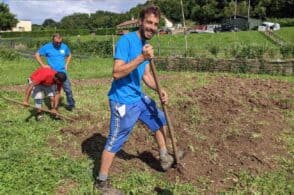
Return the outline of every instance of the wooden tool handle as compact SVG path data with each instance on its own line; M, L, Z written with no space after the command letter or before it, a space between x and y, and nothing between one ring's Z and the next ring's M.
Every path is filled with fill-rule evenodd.
M74 121L76 120L71 118L58 113L56 113L47 109L41 108L36 108L36 107L31 105L27 105L19 101L15 100L5 97L2 96L2 98L8 101L13 102L17 104L18 104L32 108L38 109L44 112L46 112L57 116L63 119L65 119L70 121Z
M176 141L174 135L174 131L168 112L166 106L161 100L161 88L158 79L156 71L155 64L153 59L150 60L150 65L153 76L155 81L156 87L159 97L162 106L163 112L164 112L167 124L171 139L172 143L172 145L175 157L176 163L179 163L179 157L177 148L176 143Z

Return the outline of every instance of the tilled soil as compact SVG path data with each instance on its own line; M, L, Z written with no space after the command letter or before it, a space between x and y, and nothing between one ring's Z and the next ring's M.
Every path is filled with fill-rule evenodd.
M181 173L176 169L171 169L164 174L169 181L191 182L201 189L202 184L199 178L206 178L206 183L211 184L209 191L216 192L227 189L239 180L236 174L242 171L247 171L253 174L258 174L277 169L279 165L276 160L277 156L287 156L284 143L279 138L282 132L290 127L285 120L283 111L294 109L293 101L294 97L292 84L283 81L241 78L225 76L216 76L211 79L211 83L202 87L188 90L182 89L173 90L173 85L167 90L180 100L169 109L179 148L185 150L186 154L180 163L183 168ZM99 121L89 115L81 116L81 120L86 120L93 122L93 126L81 129L75 128L74 124L61 129L67 140L61 143L52 138L49 139L49 144L60 151L64 151L75 157L85 154L94 161L95 165L93 171L97 172L99 165L99 159L108 133L108 120ZM144 125L139 123L122 150L117 156L113 165L111 174L131 171L130 167L137 170L162 171L159 165L157 148L153 138ZM73 147L68 143L79 142L81 147ZM187 82L196 82L197 78L187 80ZM177 78L167 77L166 80L173 80ZM171 142L168 146L171 150Z

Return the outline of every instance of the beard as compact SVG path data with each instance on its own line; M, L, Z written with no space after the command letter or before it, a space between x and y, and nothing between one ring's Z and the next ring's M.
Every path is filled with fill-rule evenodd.
M140 31L139 29L141 37L146 40L149 40L153 37L156 32L157 31L155 31L151 29L143 28L145 27L141 26Z

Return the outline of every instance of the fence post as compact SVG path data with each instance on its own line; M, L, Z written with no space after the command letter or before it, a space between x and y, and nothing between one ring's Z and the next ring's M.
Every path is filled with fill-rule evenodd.
M81 44L80 39L80 35L78 35L77 38L78 45L80 48ZM78 59L79 57L79 63L81 63L81 56L79 54Z
M171 51L170 44L171 36L173 35L169 35L168 45L169 55L170 57L171 55Z
M16 41L12 40L10 42L10 48L14 49L15 47L15 42Z
M188 44L187 41L187 36L186 32L184 32L185 34L185 57L187 57Z
M115 44L114 35L112 35L112 42L113 54L113 58L115 55Z
M158 56L160 56L160 45L159 34L157 34L157 39L158 39L157 43L158 49Z

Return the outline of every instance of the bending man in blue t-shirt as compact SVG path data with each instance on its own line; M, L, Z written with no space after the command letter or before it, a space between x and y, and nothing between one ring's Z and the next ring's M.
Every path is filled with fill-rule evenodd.
M99 175L95 182L95 187L103 191L109 189L107 180L109 170L114 158L115 154L119 151L130 135L135 124L138 120L142 121L153 132L159 147L160 161L163 170L170 168L174 161L173 157L168 154L165 141L164 135L162 130L166 123L165 117L163 112L157 108L156 102L143 93L141 85L142 81L151 89L156 90L156 86L149 64L149 60L154 57L154 52L152 46L145 41L152 38L157 31L160 17L160 10L156 7L152 6L144 9L140 14L139 30L135 32L131 32L122 36L117 43L114 59L113 76L113 80L111 88L108 94L109 98L111 114L109 135L101 158L101 163ZM167 103L168 99L166 92L162 89L161 98L162 103Z
M56 33L57 34L54 34L52 38L52 42L50 42L42 46L35 55L35 57L38 63L43 67L50 67L54 70L58 72L62 72L67 73L68 67L72 57L71 54L69 47L64 43L62 42L62 38L60 34ZM74 100L70 81L68 76L67 74L67 78L64 83L62 87L65 93L67 98L68 110L72 110L75 106L75 100ZM41 57L42 56L43 56L47 58L47 64L44 63ZM57 97L58 99L61 97Z

